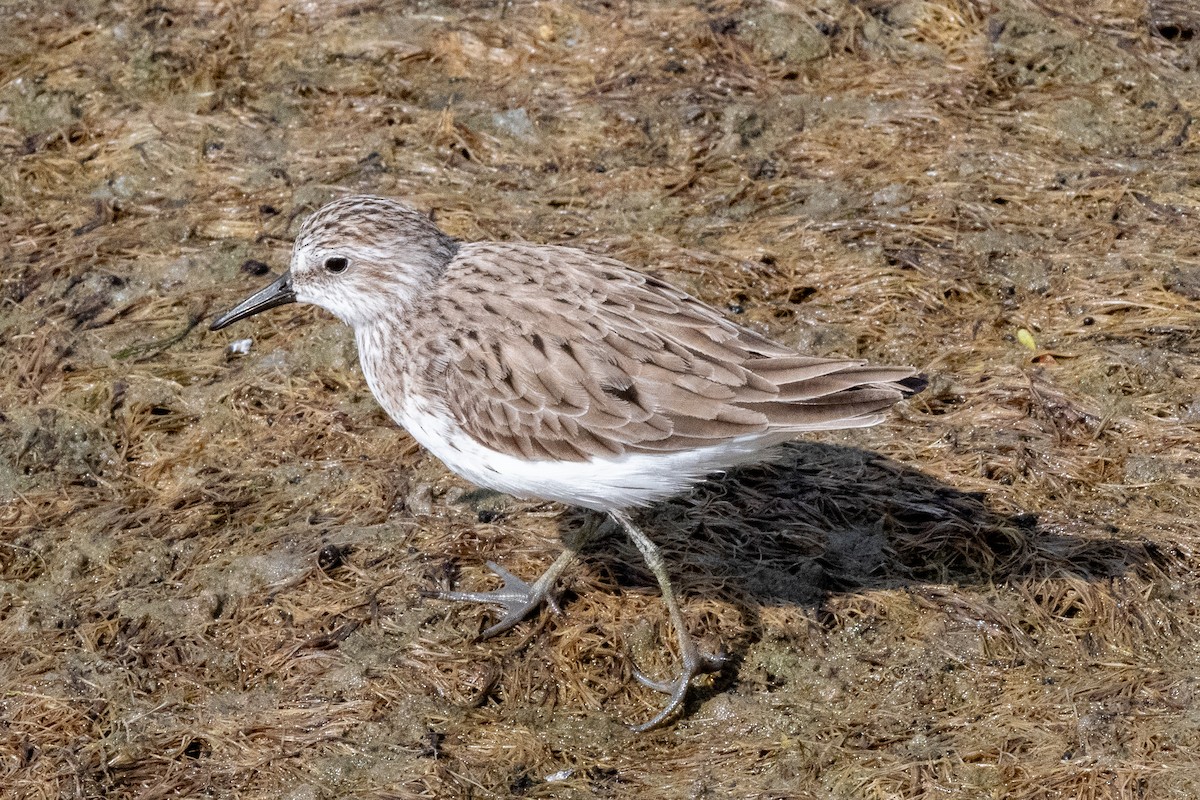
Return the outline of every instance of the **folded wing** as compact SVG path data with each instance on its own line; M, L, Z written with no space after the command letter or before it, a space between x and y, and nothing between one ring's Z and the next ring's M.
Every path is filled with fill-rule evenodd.
M487 447L530 460L582 461L631 453L672 452L714 445L739 437L762 435L777 438L804 431L867 426L882 420L881 412L925 385L912 367L873 367L862 361L805 357L727 320L720 313L670 285L631 270L619 263L570 249L511 245L478 245L468 254L474 268L463 272L477 285L455 292L455 317L472 321L448 339L437 380L446 407L468 434ZM504 291L486 291L489 282L504 282Z

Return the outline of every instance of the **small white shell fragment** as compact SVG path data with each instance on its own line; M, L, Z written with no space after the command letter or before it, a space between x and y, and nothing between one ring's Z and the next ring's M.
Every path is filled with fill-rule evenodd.
M226 348L226 352L231 355L244 355L248 354L253 343L253 339L249 338L232 341Z

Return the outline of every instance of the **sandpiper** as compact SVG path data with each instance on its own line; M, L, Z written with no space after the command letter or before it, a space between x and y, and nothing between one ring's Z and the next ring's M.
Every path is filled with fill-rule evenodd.
M294 302L312 303L331 312L353 328L365 377L376 399L396 423L455 472L482 487L521 497L557 501L606 513L628 533L657 579L678 640L682 668L678 679L660 682L635 671L640 682L670 695L664 709L634 730L645 731L662 723L679 708L695 675L721 667L722 658L703 653L690 638L659 549L634 523L632 511L683 492L712 473L762 458L764 450L807 431L862 427L880 422L889 406L925 387L924 379L911 367L870 366L863 361L807 357L734 323L683 291L615 260L568 247L500 242L460 242L442 232L429 218L403 202L374 196L350 196L331 202L306 219L295 242L289 271L211 322L213 331L272 307ZM482 637L503 633L551 598L554 582L575 556L569 546L532 585L491 563L505 586L492 592L441 592L442 598L499 604L507 611Z

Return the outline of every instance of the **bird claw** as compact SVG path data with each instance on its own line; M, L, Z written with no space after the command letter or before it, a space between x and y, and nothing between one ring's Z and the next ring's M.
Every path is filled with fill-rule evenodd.
M530 584L494 562L488 560L487 565L492 572L503 580L503 587L485 592L431 591L431 596L446 600L492 604L502 607L506 612L499 621L483 631L477 638L483 640L509 630L544 603L558 616L562 613L557 601L546 586L539 586L541 580Z
M635 665L633 671L635 679L643 686L670 695L667 704L655 717L645 723L630 726L631 730L638 733L645 732L659 726L682 705L693 678L700 674L720 671L728 662L728 655L704 653L691 647L684 655L681 673L677 679L660 681L649 677Z

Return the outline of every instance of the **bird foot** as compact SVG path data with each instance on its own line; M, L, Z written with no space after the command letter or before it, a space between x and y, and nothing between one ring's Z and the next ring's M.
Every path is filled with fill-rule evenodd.
M504 586L494 590L485 592L429 591L426 595L448 600L492 604L502 607L506 612L500 620L482 632L477 638L483 640L511 629L544 603L556 614L562 614L556 599L549 590L552 580L545 580L545 574L531 585L495 562L487 561L488 568L503 580Z
M674 680L662 681L652 679L635 666L634 673L636 680L644 686L669 695L668 703L655 717L645 723L629 726L633 731L639 733L650 730L661 724L682 705L693 678L700 674L720 671L728 661L728 655L704 653L693 647L688 647L684 654L680 677Z

